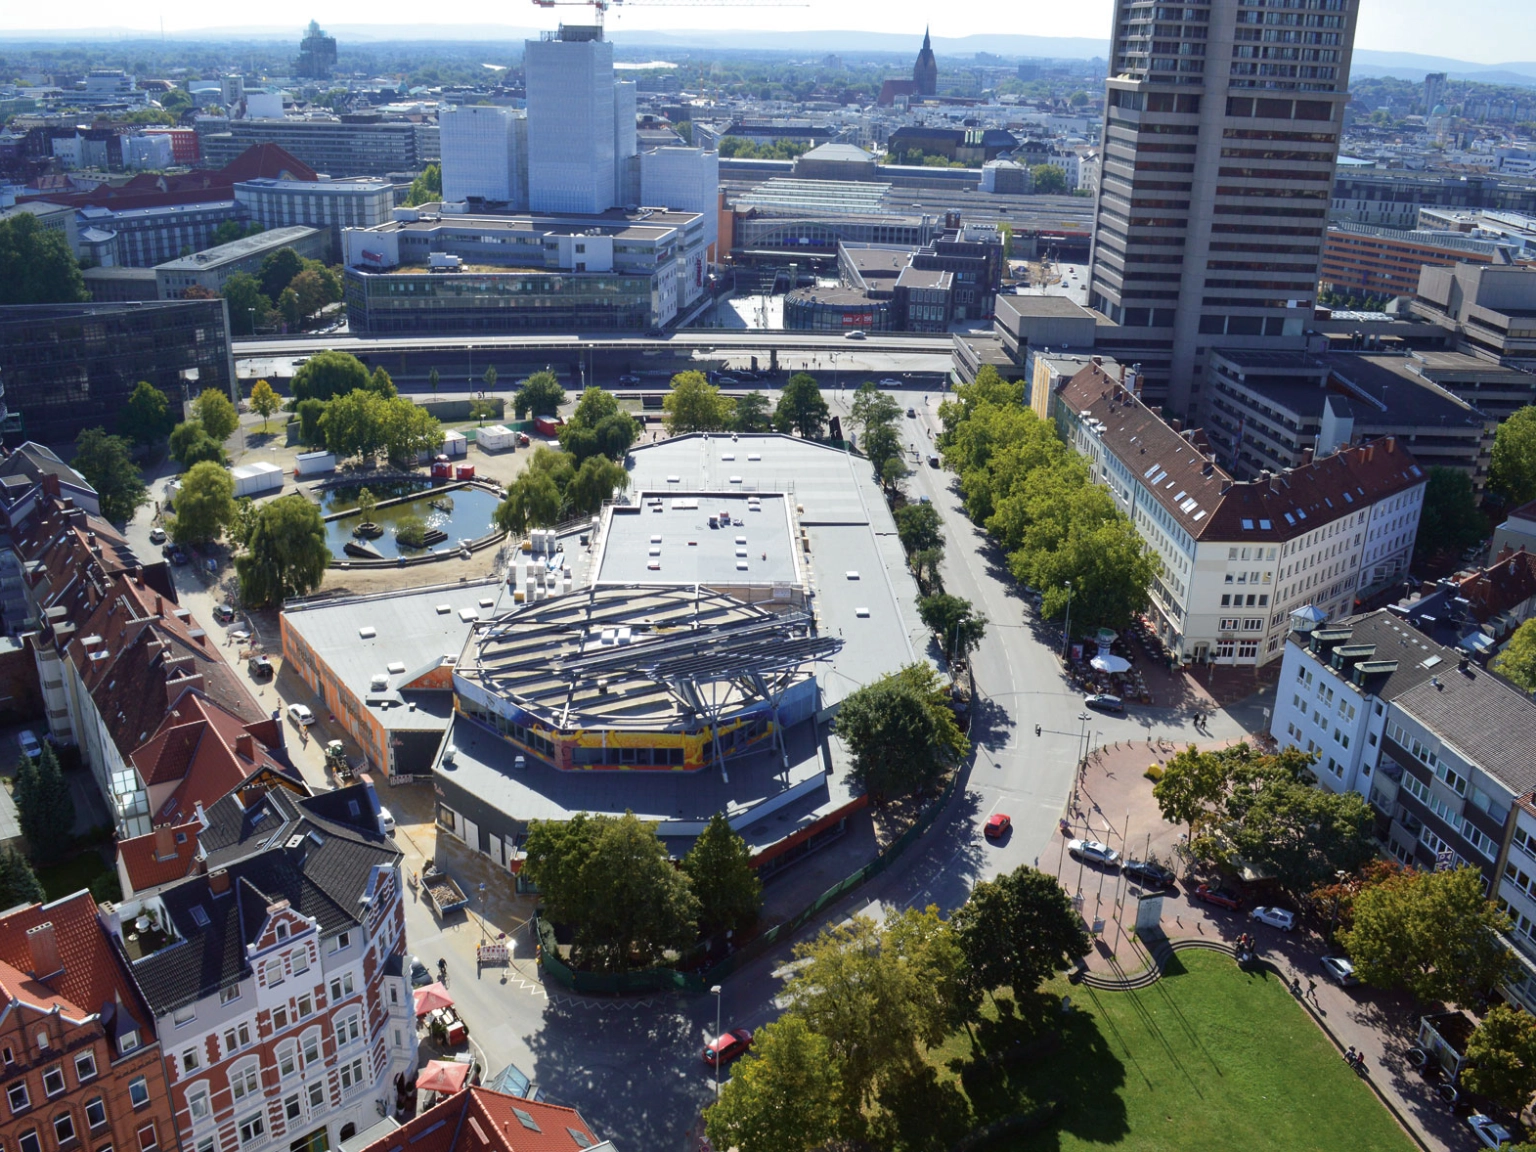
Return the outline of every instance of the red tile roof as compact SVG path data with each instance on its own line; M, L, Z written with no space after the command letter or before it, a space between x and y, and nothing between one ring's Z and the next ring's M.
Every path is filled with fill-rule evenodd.
M0 997L6 1003L21 1002L45 1011L55 1008L75 1021L100 1012L106 1004L118 1004L132 1015L144 1035L146 1014L96 915L96 905L89 893L83 891L51 904L26 906L0 918ZM48 974L45 980L33 979L31 951L27 938L27 931L51 921L63 970L56 975Z
M1491 565L1459 580L1459 595L1468 600L1472 616L1480 623L1513 609L1536 596L1536 557L1527 552L1523 545L1517 550L1507 544Z
M119 210L233 199L233 185L237 182L264 177L310 181L318 180L317 172L275 144L263 143L251 146L222 169L198 171L175 175L142 173L115 187L104 184L88 192L44 193L23 198L81 207L93 206Z
M1094 421L1100 440L1163 506L1178 525L1199 541L1281 542L1300 537L1332 521L1363 510L1385 498L1427 483L1427 474L1393 437L1345 449L1306 465L1253 481L1238 481L1213 461L1201 430L1176 431L1098 365L1089 364L1061 386L1059 403L1083 421Z
M170 853L163 858L158 855L162 830L118 842L118 858L128 876L132 889L138 892L182 879L191 874L195 866L200 826L196 821L165 827L170 839Z
M374 1143L361 1152L580 1152L601 1143L576 1110L496 1092L473 1086L465 1092L456 1093ZM517 1113L527 1116L535 1127L529 1127ZM572 1134L581 1133L582 1141Z

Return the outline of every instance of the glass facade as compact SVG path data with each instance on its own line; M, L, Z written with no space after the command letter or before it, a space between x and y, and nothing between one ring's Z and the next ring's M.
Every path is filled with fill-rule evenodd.
M387 333L629 330L643 330L652 326L654 277L533 271L450 273L369 273L349 268L346 274L346 303L352 332Z

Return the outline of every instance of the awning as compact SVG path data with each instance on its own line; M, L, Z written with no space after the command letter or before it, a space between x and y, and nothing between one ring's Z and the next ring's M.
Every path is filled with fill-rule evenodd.
M453 1005L454 1000L441 982L428 985L414 992L415 1016L420 1017L433 1011Z
M470 1073L470 1064L434 1060L428 1062L418 1076L417 1085L418 1090L447 1094L456 1093L464 1088Z
M1091 661L1091 667L1098 671L1111 674L1123 673L1129 670L1130 662L1124 658L1110 654L1095 656Z

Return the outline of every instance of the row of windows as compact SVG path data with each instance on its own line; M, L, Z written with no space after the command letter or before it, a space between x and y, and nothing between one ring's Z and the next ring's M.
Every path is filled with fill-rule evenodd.
M50 1098L60 1095L67 1089L65 1072L62 1065L54 1065L44 1070L42 1080L45 1093ZM25 1081L20 1081L9 1086L6 1091L10 1111L14 1115L26 1110L31 1104L29 1092ZM76 1055L74 1062L77 1083L82 1085L94 1079L98 1073L94 1053L87 1051Z
M77 1138L72 1119L66 1113L54 1119L55 1137L60 1148L72 1145ZM154 1152L159 1147L156 1126L152 1121L139 1127L137 1131L137 1152ZM20 1152L43 1152L42 1143L36 1128L27 1128L17 1135L17 1146ZM92 1121L91 1133L96 1133L106 1128L104 1114L100 1126ZM108 1144L96 1147L95 1152L113 1152L112 1145Z

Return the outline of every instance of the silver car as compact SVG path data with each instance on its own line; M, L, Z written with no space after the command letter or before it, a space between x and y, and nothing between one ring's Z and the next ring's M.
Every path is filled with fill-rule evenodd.
M1119 868L1121 857L1117 851L1100 842L1090 840L1074 839L1068 842L1067 848L1070 855L1077 859L1111 868Z

